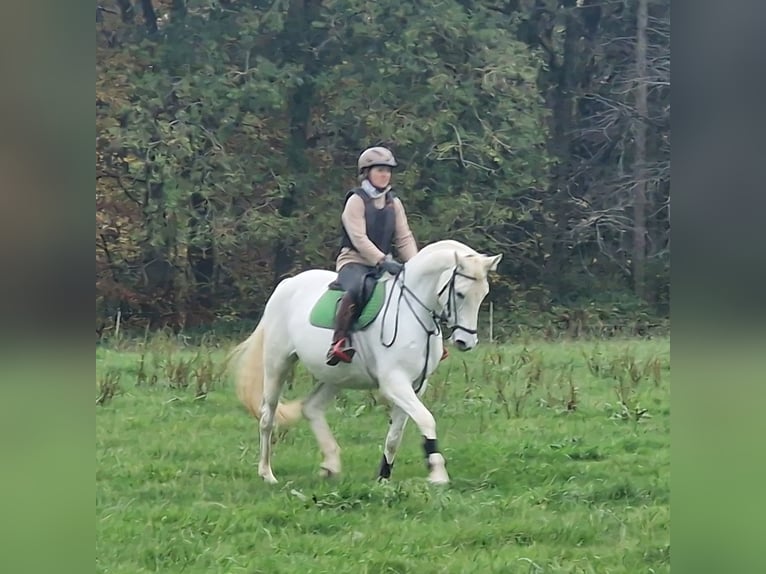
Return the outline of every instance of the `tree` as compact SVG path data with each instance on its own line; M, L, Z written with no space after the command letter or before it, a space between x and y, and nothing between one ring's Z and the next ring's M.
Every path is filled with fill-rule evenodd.
M159 324L167 317L183 322L206 308L225 314L248 300L253 314L277 281L303 267L331 265L338 242L338 224L344 190L353 185L356 154L367 145L382 142L393 146L405 167L399 177L420 243L444 237L450 227L462 239L488 251L504 244L507 226L525 215L515 207L516 196L543 184L546 172L544 110L535 87L537 60L507 29L497 28L494 14L451 2L437 15L427 6L382 2L294 0L282 3L230 3L227 7L154 2L156 30L144 25L142 30L108 21L112 41L101 46L97 94L100 102L98 164L109 184L102 187L104 209L125 201L134 215L117 233L102 234L98 244L106 277L119 260L124 261L122 282L143 300L139 310ZM219 302L228 298L233 302L228 311Z
M635 306L666 303L669 268L669 1L637 0L607 4L593 0L447 0L439 5L353 0L224 1L146 0L97 9L97 289L100 313L109 314L117 308L157 325L207 323L218 317L255 317L277 281L306 267L331 267L339 242L339 218L344 192L355 184L356 154L371 144L390 145L403 166L395 178L420 244L450 236L485 251L505 254L492 296L496 301L556 316L560 309L616 300L636 294Z

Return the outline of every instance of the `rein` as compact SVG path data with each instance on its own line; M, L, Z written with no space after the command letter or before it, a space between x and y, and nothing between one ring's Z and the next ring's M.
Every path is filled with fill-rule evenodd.
M427 371L431 336L441 334L440 320L446 322L454 313L456 316L457 303L455 287L455 281L457 276L475 280L476 278L459 272L455 267L447 283L438 291L437 296L441 297L445 290L449 288L446 310L439 314L422 302L412 290L405 284L405 267L402 267L401 271L394 276L394 284L401 278L395 318L394 334L389 342L385 342L383 333L386 319L393 294L393 287L389 293L386 302L381 323L380 338L381 344L387 348L391 347L397 338L399 323L399 314L402 298L406 302L418 322L426 334L426 346L425 361L418 385L414 392L419 392L425 382ZM410 298L419 304L422 308L430 313L433 324L433 330L425 325L416 312L411 302ZM452 327L453 331L460 329L472 335L478 332L460 325L456 322Z

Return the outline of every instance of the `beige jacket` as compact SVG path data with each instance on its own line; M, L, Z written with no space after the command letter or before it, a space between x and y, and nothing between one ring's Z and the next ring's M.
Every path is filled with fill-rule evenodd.
M343 248L336 259L336 271L346 264L352 262L372 266L376 265L385 255L372 242L366 235L365 203L362 198L355 194L348 199L341 217L342 223L356 249ZM393 202L395 213L394 247L400 259L405 262L412 258L418 251L417 245L408 223L404 208L400 200L396 197ZM386 195L373 199L373 205L380 210L385 206Z

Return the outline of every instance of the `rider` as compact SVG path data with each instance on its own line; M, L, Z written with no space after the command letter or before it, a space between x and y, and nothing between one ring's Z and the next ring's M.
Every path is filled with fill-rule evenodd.
M355 353L350 338L350 329L361 301L365 278L371 276L378 278L383 271L396 275L401 270L402 264L392 259L392 247L402 261L407 261L417 254L418 248L410 228L402 202L391 190L392 169L398 165L392 152L384 147L372 147L363 151L358 159L358 170L360 186L346 193L345 206L341 216L342 228L341 248L336 259L337 282L344 291L336 317L332 344L327 354L327 365L336 365L340 362L350 363Z

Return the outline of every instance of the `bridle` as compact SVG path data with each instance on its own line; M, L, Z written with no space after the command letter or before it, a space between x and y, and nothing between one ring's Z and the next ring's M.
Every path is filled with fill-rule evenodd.
M380 338L381 344L387 348L391 347L394 343L398 334L399 314L402 299L405 301L427 336L426 343L425 363L415 393L419 392L426 378L430 348L430 341L432 336L441 334L441 327L440 322L446 322L448 328L452 328L453 333L458 329L473 335L477 334L477 330L468 328L457 323L457 298L455 283L457 276L476 281L478 278L459 272L456 266L453 270L449 280L436 294L439 299L448 289L447 303L440 314L430 308L424 303L417 296L405 283L405 266L400 271L394 277L394 283L399 282L400 288L396 309L394 333L389 343L384 340L384 328L394 290L390 289L385 306L381 323ZM413 300L429 313L434 327L429 327L423 322L410 301ZM452 325L449 325L450 318L454 321Z
M437 294L438 297L441 297L445 290L449 289L447 300L446 311L442 312L440 319L447 324L451 318L455 320L452 326L453 332L459 329L473 335L477 334L477 330L468 328L457 323L457 295L455 287L455 281L458 276L476 281L476 277L470 276L460 272L455 267L449 280L440 290Z

